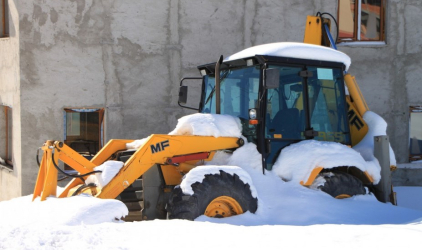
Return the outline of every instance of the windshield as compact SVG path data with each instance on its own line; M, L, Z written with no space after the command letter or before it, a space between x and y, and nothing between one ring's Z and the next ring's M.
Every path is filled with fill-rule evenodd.
M313 76L308 79L308 89L311 127L316 131L318 131L318 136L313 139L324 141L333 141L346 144L350 144L350 137L348 130L346 112L346 106L344 94L344 89L343 76L340 69L321 68L313 67L308 67L309 71L313 72Z
M255 126L249 124L249 109L255 108L257 107L260 73L259 65L249 67L234 69L222 70L220 76L220 113L235 116L240 118L242 126L242 135L246 137L249 142L256 142L256 130ZM215 77L213 77L206 75L204 81L203 98L202 103L203 103L201 111L203 113L216 113Z
M249 120L248 109L255 108L258 97L259 81L259 67L248 67L246 68L222 70L220 75L221 77L220 85L221 91L220 96L221 114L226 114ZM201 112L204 113L216 113L215 77L207 76L206 75L204 84L203 105Z
M350 143L347 127L347 122L345 108L344 88L342 74L340 69L308 67L308 71L312 72L312 76L308 78L308 97L310 126L319 134L313 139L325 141L334 141L344 143ZM276 68L280 70L280 83L279 88L267 90L266 138L279 139L291 139L298 140L305 139L304 132L306 125L306 119L304 109L304 105L303 78L298 75L302 69L298 67L274 66L270 68Z

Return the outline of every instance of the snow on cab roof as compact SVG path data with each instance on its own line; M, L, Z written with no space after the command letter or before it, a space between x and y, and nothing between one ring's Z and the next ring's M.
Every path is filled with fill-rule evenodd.
M273 43L260 45L248 48L232 55L224 59L224 61L229 61L243 58L252 57L256 55L262 55L284 57L303 59L319 60L324 61L331 61L343 63L346 67L346 71L347 71L351 63L350 57L342 52L333 49L328 47L316 45L302 43L286 42L280 42L278 43Z

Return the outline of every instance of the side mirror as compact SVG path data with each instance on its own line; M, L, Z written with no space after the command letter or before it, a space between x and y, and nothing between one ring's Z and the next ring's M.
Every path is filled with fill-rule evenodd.
M181 107L189 109L198 111L200 109L186 106L183 105L186 105L188 97L188 86L184 86L183 83L186 80L201 80L204 78L202 77L186 77L182 79L181 78L179 90L178 105ZM195 91L195 88L194 89Z
M189 86L180 86L179 91L179 98L178 100L179 104L185 105L187 101L188 87Z
M280 73L278 69L274 68L264 69L264 85L265 89L272 89L279 88L280 83L279 81Z

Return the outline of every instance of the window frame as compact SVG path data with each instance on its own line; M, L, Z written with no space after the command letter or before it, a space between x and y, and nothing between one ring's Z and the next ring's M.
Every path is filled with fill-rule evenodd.
M9 37L9 15L8 0L0 0L0 38L5 38Z
M410 106L409 109L409 144L408 148L409 152L408 156L409 158L409 162L418 161L422 160L422 149L420 149L420 154L412 154L412 150L411 149L412 145L411 136L411 119L412 113L421 113L422 115L422 106Z
M1 110L4 124L4 127L2 126L3 131L1 132L4 136L4 149L1 150L1 158L5 161L0 164L1 167L5 167L9 169L13 169L13 122L12 115L13 113L12 108L6 105L1 105Z
M354 17L354 31L353 38L338 38L337 43L341 45L354 44L358 44L385 45L386 41L385 32L385 16L386 2L385 0L381 0L380 11L380 34L378 40L361 40L361 21L362 0L355 0ZM338 24L340 24L340 0L337 1L338 6L337 11L337 16ZM339 31L339 26L338 29Z
M64 139L62 140L66 141L68 136L77 136L75 135L68 135L67 128L67 114L70 113L78 113L95 112L99 113L99 118L98 122L99 128L99 136L98 149L100 150L104 145L104 123L105 109L103 108L65 108L63 109L64 115L64 124L63 122L64 128Z

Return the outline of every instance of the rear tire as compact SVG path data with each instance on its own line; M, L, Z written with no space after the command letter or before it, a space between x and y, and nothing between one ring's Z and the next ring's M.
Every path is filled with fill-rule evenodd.
M342 198L346 198L357 195L363 195L367 193L365 188L362 182L356 177L344 172L338 171L333 171L327 172L318 175L317 179L321 178L325 179L325 184L315 187L335 198L341 199Z
M257 209L257 199L252 196L249 184L245 184L236 174L232 175L220 170L220 174L210 174L205 176L201 183L199 182L192 184L193 195L184 194L182 190L179 186L174 188L167 209L169 219L182 219L193 220L201 215L205 215L216 218L227 217L243 213L247 211L254 213Z

